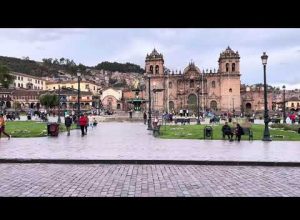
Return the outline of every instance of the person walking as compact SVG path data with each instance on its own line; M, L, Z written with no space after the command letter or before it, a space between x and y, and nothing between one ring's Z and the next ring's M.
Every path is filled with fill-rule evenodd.
M86 117L82 114L81 113L79 120L79 124L81 129L82 135L83 136L85 135L85 131L84 133L85 127L87 123Z
M145 111L143 115L144 122L145 126L147 122L147 115Z
M10 135L5 132L5 128L6 122L3 116L3 114L0 114L0 137L1 139L1 135L2 133L8 137L9 140L11 137L11 135Z
M65 123L66 129L68 133L67 134L69 137L70 133L70 128L72 124L72 120L70 116L68 115L66 115L65 119Z
M85 133L87 136L87 129L89 125L89 119L87 113L85 113L84 116L86 120L85 129Z

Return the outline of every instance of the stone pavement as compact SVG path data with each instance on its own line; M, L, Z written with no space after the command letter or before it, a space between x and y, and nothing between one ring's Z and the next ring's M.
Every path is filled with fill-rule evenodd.
M240 166L216 166L182 165L118 165L96 164L91 165L57 164L0 164L0 196L25 197L95 197L204 197L233 197L237 196L242 197L300 197L300 167L270 167Z
M5 138L0 139L0 159L52 159L99 160L168 160L173 161L177 160L190 161L253 161L276 162L300 162L300 147L299 142L287 142L275 141L267 143L260 141L245 141L237 142L202 140L170 140L154 138L151 132L146 130L146 126L142 123L132 123L128 122L120 123L100 123L99 126L93 129L89 128L88 136L80 137L80 130L73 130L69 136L62 132L58 137L29 138L12 138L10 141Z

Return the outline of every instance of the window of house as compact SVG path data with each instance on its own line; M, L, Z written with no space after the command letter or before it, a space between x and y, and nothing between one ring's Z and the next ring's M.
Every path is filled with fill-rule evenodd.
M22 82L23 81L23 77L21 77Z
M71 84L71 88L74 88L73 84L72 86Z
M86 89L89 89L89 84L86 84L85 88L86 86Z
M53 87L53 90L55 90L55 87Z
M230 94L232 92L232 88L230 88L229 90Z
M294 103L291 103L291 107L294 107Z

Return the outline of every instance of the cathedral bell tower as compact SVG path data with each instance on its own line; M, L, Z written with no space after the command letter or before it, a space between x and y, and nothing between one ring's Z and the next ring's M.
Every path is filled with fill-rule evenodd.
M147 54L145 62L145 67L146 73L150 73L154 75L163 75L164 71L164 62L163 55L158 53L155 48L151 53L150 55Z
M221 79L221 111L228 111L232 113L236 113L241 110L240 86L240 57L238 51L234 52L229 46L221 53L218 61L219 63L219 71Z

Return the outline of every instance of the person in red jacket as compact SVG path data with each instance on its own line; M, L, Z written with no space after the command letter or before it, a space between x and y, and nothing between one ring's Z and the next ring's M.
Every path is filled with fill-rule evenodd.
M79 124L81 129L82 135L83 137L85 134L84 129L85 131L85 126L87 125L87 121L86 116L85 118L83 114L81 114L79 120Z

